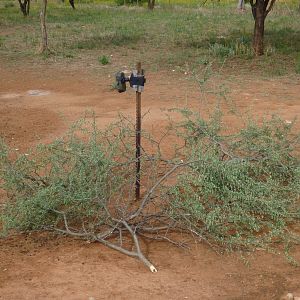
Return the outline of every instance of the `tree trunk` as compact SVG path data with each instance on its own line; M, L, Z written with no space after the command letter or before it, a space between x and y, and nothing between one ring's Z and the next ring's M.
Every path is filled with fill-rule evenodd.
M31 0L24 0L22 3L22 0L18 0L20 7L21 10L24 16L28 16L29 15L30 1Z
M41 4L40 18L41 30L42 35L41 44L39 52L42 53L43 53L49 50L48 47L48 38L46 24L46 14L47 4L47 0L40 0L42 1Z
M243 11L245 10L245 1L243 0L238 0L238 4L237 9Z
M30 0L28 0L27 3L27 8L26 13L27 11L27 17L29 15L30 9Z
M259 56L264 54L264 43L263 45L264 37L264 26L266 14L265 4L264 0L257 0L255 5L253 8L253 14L255 21L254 33L253 46L254 51L256 56Z
M148 9L153 10L155 5L155 0L148 0Z
M74 0L69 0L69 2L72 8L75 9Z

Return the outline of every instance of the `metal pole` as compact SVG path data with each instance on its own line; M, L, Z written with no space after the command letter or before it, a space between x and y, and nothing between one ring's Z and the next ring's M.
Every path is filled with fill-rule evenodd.
M140 166L141 146L141 92L137 91L136 94L136 173L135 192L136 200L140 200L140 172L141 164ZM140 62L138 62L137 65L137 75L141 75L142 71Z

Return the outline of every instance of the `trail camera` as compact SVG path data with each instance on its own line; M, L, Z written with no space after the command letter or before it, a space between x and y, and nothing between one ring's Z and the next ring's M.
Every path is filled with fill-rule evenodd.
M131 73L130 80L130 86L137 92L143 92L144 90L144 85L146 80L144 74L144 70L141 70L140 75L137 70L135 70Z
M118 72L116 75L116 89L117 89L119 93L125 92L126 90L126 82L129 82L131 88L133 88L136 92L140 92L139 93L144 91L144 85L146 81L144 74L144 70L141 70L141 72L136 71L138 70L133 70L130 76L131 77L126 77L124 73L125 72Z

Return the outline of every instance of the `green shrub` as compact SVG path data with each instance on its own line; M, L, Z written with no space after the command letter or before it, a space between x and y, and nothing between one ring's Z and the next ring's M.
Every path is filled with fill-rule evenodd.
M32 153L21 155L14 159L4 143L0 143L0 169L1 187L7 192L8 198L1 213L1 220L5 230L15 229L19 230L50 229L77 236L87 236L109 246L108 238L127 232L135 239L134 235L158 239L166 236L168 229L190 232L205 240L212 246L220 246L224 249L266 247L271 247L274 242L284 241L289 245L300 239L293 231L293 225L300 220L300 180L299 135L293 134L292 123L283 121L276 116L258 123L250 120L239 132L224 135L220 113L208 120L197 117L189 111L184 111L186 120L176 125L177 132L185 141L185 147L171 160L161 159L160 144L144 133L143 137L154 147L158 146L157 153L143 154L142 175L143 187L145 191L140 202L133 201L135 177L135 158L133 128L122 125L113 125L105 131L99 131L94 122L77 122L64 138L59 139L48 145L40 145ZM179 163L178 156L185 161Z
M99 63L103 64L101 65L106 65L110 63L109 58L107 56L103 55L104 56L100 56L98 59Z
M193 161L185 173L180 176L176 185L170 189L169 194L171 207L170 212L171 217L179 222L183 228L188 228L213 244L221 245L228 249L239 247L263 246L276 241L293 239L289 225L300 218L299 198L300 194L300 160L294 155L299 146L299 136L294 136L291 130L292 126L276 117L265 121L260 125L254 122L249 122L246 127L234 134L226 135L221 134L221 124L217 117L207 122L200 118L193 119L188 114L188 120L183 124L187 145L186 157Z
M64 211L67 215L70 222L75 227L84 223L88 227L101 226L106 220L107 215L104 206L110 202L113 196L123 185L126 177L122 171L129 172L123 169L116 174L117 162L117 157L121 155L118 151L120 150L118 137L110 140L110 144L104 143L106 133L97 130L93 123L77 122L65 137L57 140L48 145L39 145L32 153L20 155L15 160L11 160L9 150L2 141L0 148L0 178L2 178L2 187L8 194L8 198L1 216L5 231L11 229L26 230L50 228L54 228L63 222L63 216L57 212Z

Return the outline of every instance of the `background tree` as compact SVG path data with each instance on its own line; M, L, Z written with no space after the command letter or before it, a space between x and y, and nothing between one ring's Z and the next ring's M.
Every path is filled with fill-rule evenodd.
M69 2L73 9L75 9L74 0L69 0Z
M153 10L155 5L155 0L148 0L148 8L151 10Z
M250 0L250 3L252 8L252 12L255 22L253 44L254 51L257 56L265 54L264 53L264 28L265 20L269 12L271 11L276 0Z
M49 51L48 44L48 38L46 24L46 18L47 4L47 0L42 0L41 3L40 19L41 29L42 36L40 49L39 52L42 53Z
M41 0L40 22L41 28L41 35L42 33L41 39L41 43L39 51L39 53L42 53L49 52L48 41L48 37L46 23L46 17L48 0ZM69 0L69 2L73 9L75 9L74 2L74 0ZM28 12L29 14L29 4L27 4ZM25 1L30 2L30 0L23 0ZM21 0L18 1L21 3Z
M30 0L23 0L23 3L22 0L18 0L20 7L21 10L24 16L28 16L29 15L30 7Z
M245 10L245 1L243 0L238 0L238 2L237 9L243 11Z
M74 0L69 0L69 2L72 8L75 9ZM64 2L64 0L61 1Z

